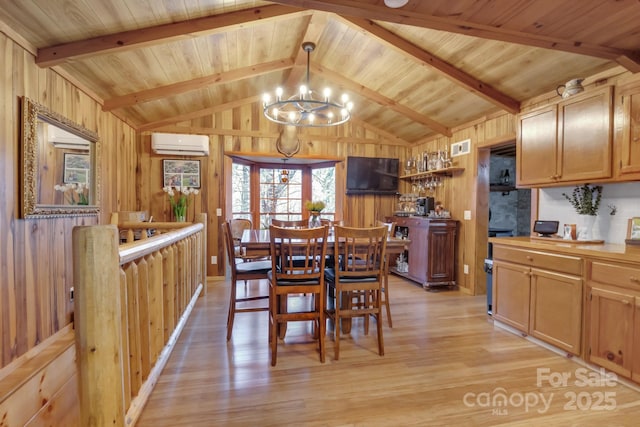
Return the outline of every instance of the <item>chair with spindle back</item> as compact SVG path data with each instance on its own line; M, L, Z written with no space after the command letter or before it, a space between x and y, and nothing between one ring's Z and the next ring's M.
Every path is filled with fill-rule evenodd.
M318 339L321 363L325 362L325 344L326 324L324 307L326 298L324 276L328 229L327 227L297 229L279 227L272 225L270 229L270 245L272 269L268 274L269 280L270 303L269 330L269 341L271 353L271 365L275 367L277 359L277 347L279 336L279 327L284 328L287 322L298 321L313 321L315 328L314 337ZM313 303L311 308L290 312L286 309L288 297L296 294L311 294L313 298ZM299 262L301 257L305 260L304 264Z
M231 284L229 305L227 323L227 342L231 337L236 313L263 311L269 311L268 305L256 306L245 306L249 302L268 299L269 295L253 294L254 290L245 286L245 296L238 298L237 283L240 280L244 280L246 284L251 281L257 281L263 279L267 279L268 273L271 269L271 261L236 262L235 249L230 223L224 221L221 227L225 242L226 250L231 273Z
M327 307L325 311L328 317L334 321L335 341L335 359L339 360L340 336L343 320L350 320L355 317L363 317L366 321L369 316L373 316L376 322L379 354L384 356L384 346L382 328L382 318L381 295L384 277L384 267L387 237L387 227L357 228L336 226L334 231L335 237L334 243L335 247L336 267L325 269L325 279L327 283L327 293L335 295L335 301Z
M271 221L271 225L274 225L278 227L287 228L308 228L308 220L282 220L274 218Z
M389 263L390 261L388 256L389 255L385 256L384 277L384 283L381 296L385 297L381 303L384 304L386 311L388 323L390 328L392 328L392 319L390 310L389 297L389 285L388 281L389 273ZM388 231L388 237L392 237L396 235L395 234L396 222L389 222L377 221L377 226L383 226L387 227Z

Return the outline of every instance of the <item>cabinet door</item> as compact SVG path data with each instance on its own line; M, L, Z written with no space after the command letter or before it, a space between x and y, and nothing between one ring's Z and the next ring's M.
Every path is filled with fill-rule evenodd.
M582 312L582 281L579 277L561 274L539 269L532 269L531 283L530 334L555 346L576 355L580 354Z
M528 333L530 306L530 268L518 265L494 260L493 273L493 296L492 309L494 318L507 324L523 332Z
M455 229L444 224L435 226L433 225L429 228L428 243L428 249L430 256L425 260L428 264L426 281L429 283L438 283L453 282L455 278Z
M612 125L612 87L605 87L598 90L567 99L558 105L558 134L559 154L558 163L562 166L559 170L559 181L581 181L611 177L612 171L613 138Z
M591 289L590 314L590 361L626 377L631 377L632 359L633 324L635 307L634 296L617 290L612 290L598 287Z
M543 184L551 182L558 178L557 147L557 108L554 104L542 109L530 112L519 117L519 125L517 131L517 148L516 152L517 162L517 185Z
M620 174L624 176L628 174L640 174L640 93L633 93L622 96L623 128L622 140L620 146ZM636 88L635 91L640 92L640 88Z
M408 247L408 274L415 280L423 284L426 283L427 273L427 261L429 254L428 246L427 229L416 224L410 224L409 229L408 237L411 242Z
M634 329L633 346L633 350L632 357L633 355L632 377L633 381L640 382L640 297L635 297Z

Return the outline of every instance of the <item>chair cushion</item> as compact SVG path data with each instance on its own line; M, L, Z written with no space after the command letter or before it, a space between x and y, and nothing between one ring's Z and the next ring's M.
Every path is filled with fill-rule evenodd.
M236 263L236 269L238 273L251 273L262 272L266 273L271 271L272 267L271 261L255 261L253 262L246 262Z
M284 286L291 285L289 286L310 285L319 285L319 279L310 279L306 278L296 279L294 274L289 277L285 279L280 279L276 281L276 286ZM273 275L271 270L267 274L269 280L273 282Z
M377 282L377 276L364 276L362 277L343 277L340 279L341 283L352 283L373 282ZM325 280L329 282L336 282L336 272L334 268L326 268L325 271Z

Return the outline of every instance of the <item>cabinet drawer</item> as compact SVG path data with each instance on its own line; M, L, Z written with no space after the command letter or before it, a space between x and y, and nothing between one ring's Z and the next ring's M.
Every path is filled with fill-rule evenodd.
M640 268L621 264L614 264L596 261L589 261L587 269L587 277L589 281L612 285L625 287L640 290Z
M495 259L508 261L532 267L547 269L574 275L582 275L582 259L578 257L527 250L518 249L509 247L500 246L494 244L493 255Z

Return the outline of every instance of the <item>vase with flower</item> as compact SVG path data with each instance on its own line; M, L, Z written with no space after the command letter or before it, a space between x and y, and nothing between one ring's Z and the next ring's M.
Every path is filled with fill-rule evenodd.
M591 186L587 183L576 186L571 195L565 193L561 193L571 204L579 215L579 223L577 231L577 240L589 241L593 239L593 228L601 200L603 186Z
M320 216L320 212L324 209L326 205L323 201L307 201L305 204L306 209L310 212L309 221L309 228L321 227Z
M187 187L178 187L164 186L163 191L168 194L171 207L176 222L185 222L189 200L189 195L192 194L196 195L200 192L198 189Z
M66 201L71 205L88 205L89 201L88 186L84 183L68 183L61 185L55 185L54 188L56 191L60 191L64 196Z

